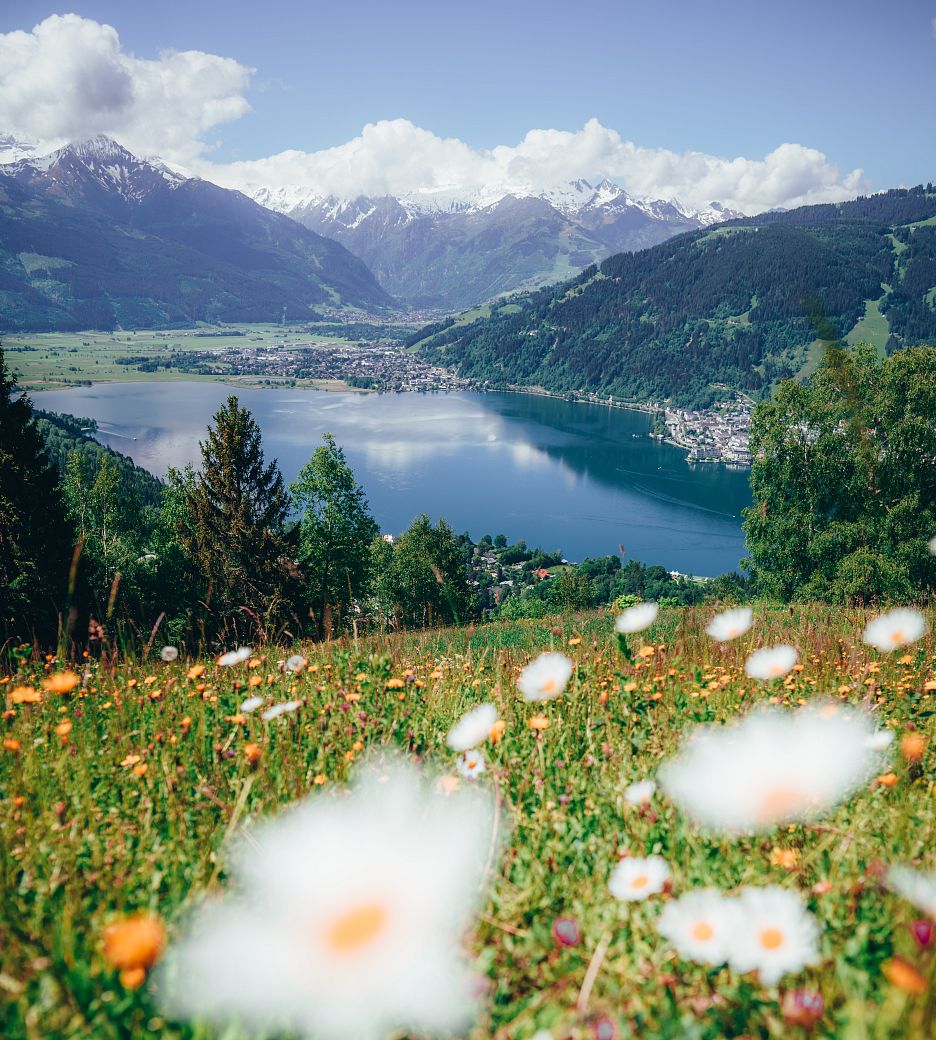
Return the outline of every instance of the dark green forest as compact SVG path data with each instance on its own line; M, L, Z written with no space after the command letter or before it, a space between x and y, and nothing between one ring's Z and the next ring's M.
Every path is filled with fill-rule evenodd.
M554 392L593 391L635 401L668 400L680 406L706 406L728 387L764 397L783 379L801 377L813 367L819 339L845 337L865 314L866 301L876 301L888 324L887 352L936 339L936 193L929 186L894 191L840 205L806 207L684 234L648 250L615 255L566 284L510 299L518 308L464 325L431 325L415 343L431 361L454 366L460 373L494 387L539 386Z

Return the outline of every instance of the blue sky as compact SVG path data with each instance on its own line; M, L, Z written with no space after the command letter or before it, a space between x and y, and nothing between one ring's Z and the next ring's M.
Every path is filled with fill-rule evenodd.
M860 168L873 188L936 179L936 0L788 2L611 2L576 5L548 0L459 3L418 1L329 3L271 0L247 5L213 0L162 0L158 3L73 0L64 6L6 0L0 8L0 32L27 30L50 14L70 12L116 27L123 49L141 58L154 58L163 50L202 50L256 69L245 94L252 112L204 131L214 162L257 159L288 148L314 151L348 142L367 123L400 117L443 137L457 137L476 150L515 144L532 128L579 129L592 117L642 147L759 158L786 141L820 150L844 172Z

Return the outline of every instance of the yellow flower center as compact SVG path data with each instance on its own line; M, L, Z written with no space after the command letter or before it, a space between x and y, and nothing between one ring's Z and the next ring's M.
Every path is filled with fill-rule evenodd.
M694 926L691 933L693 938L699 941L707 941L713 938L714 934L714 930L708 922L704 921L699 921Z
M369 944L384 930L388 916L385 908L378 904L366 904L355 908L335 919L328 928L325 936L328 947L334 952L340 954L352 953Z
M765 823L782 820L804 809L807 803L803 794L798 789L781 787L773 789L766 794L761 801L759 815L760 820Z
M898 645L902 644L905 640L904 633L900 630L896 630L892 632L890 637L893 644Z
M759 935L759 941L764 948L770 950L776 949L782 945L784 940L783 934L780 930L773 928L762 929Z
M634 877L631 882L632 889L640 889L646 886L649 882L649 878L645 874L641 874Z
M544 681L541 688L543 693L548 694L553 694L556 690L556 681L551 678Z

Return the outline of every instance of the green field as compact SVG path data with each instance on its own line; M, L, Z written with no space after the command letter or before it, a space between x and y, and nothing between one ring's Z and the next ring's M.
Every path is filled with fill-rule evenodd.
M609 613L306 646L310 668L292 677L276 669L277 648L260 648L251 662L223 670L209 660L197 675L189 661L92 659L72 664L81 683L68 693L13 694L65 669L67 662L24 662L3 677L4 729L0 758L0 1029L5 1040L156 1038L241 1040L256 1033L168 1021L142 971L119 974L103 953L103 930L129 913L146 912L166 922L170 944L201 899L225 893L231 852L257 819L308 793L334 791L371 749L391 746L445 775L456 772L444 735L465 710L490 700L506 725L501 740L483 747L489 766L478 782L496 798L505 848L494 862L492 888L467 938L466 949L485 996L471 1039L528 1040L544 1028L557 1040L845 1037L851 1040L921 1040L934 1034L936 957L907 927L923 915L883 885L883 871L892 862L936 869L933 817L936 770L936 644L931 636L901 652L884 656L860 643L865 613L809 606L757 607L754 630L734 643L716 644L703 633L709 610L667 608L653 627L633 640L634 663L620 655ZM719 837L702 832L659 791L644 808L626 801L626 785L653 776L694 725L732 720L756 704L800 705L822 697L869 706L896 738L880 774L819 821L780 827L757 836ZM703 967L682 959L656 931L660 912L671 899L699 886L775 885L799 894L821 928L818 961L771 986L722 966ZM611 898L607 876L623 855L662 855L670 865L673 891L628 904ZM548 703L525 704L515 688L519 668L544 649L562 650L575 661L565 695ZM783 642L798 646L803 669L765 685L744 676L744 659L753 648ZM244 697L256 691L268 704L295 697L300 710L272 721L238 713ZM789 1000L798 989L808 991L816 1019L810 1032L790 1022ZM552 936L557 917L572 919L578 934L564 946ZM242 986L250 987L255 965L239 966ZM907 734L921 754L908 754Z
M853 345L860 343L867 343L873 345L881 357L885 356L886 345L890 335L889 323L887 317L881 313L880 308L883 297L879 300L865 300L865 314L850 331L846 337L846 343Z
M118 364L119 358L144 357L161 363L169 360L173 351L197 352L210 356L238 346L268 347L274 344L348 346L353 342L341 336L310 336L297 328L275 324L254 324L231 327L244 332L244 336L226 336L207 327L196 329L58 333L16 333L3 336L4 353L22 388L31 390L50 389L91 382L154 380L211 380L238 383L257 383L258 377L209 376L162 368L157 373L141 372L133 365ZM315 380L308 383L320 388L348 389L341 380Z

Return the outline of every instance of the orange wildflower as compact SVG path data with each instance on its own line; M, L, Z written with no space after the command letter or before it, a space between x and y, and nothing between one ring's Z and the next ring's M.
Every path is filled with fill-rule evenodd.
M205 671L205 665L197 664L190 667L187 673L187 677L191 680L199 678Z
M926 746L926 741L923 735L915 731L909 731L902 738L900 746L903 757L911 764L919 761L923 756Z
M104 956L113 967L119 970L129 972L149 969L158 959L164 947L166 938L165 929L159 918L146 914L138 914L113 923L106 927L103 934Z
M69 718L59 723L55 728L56 734L63 738L68 736L72 729L73 723Z
M884 962L882 966L882 972L890 983L899 989L916 996L924 994L928 988L928 984L925 978L911 963L900 957L895 956Z
M877 779L877 783L883 786L890 788L894 787L898 783L898 778L896 774L892 772L888 772L879 776Z
M47 691L61 695L65 695L71 692L79 683L79 678L77 674L71 671L65 671L52 675L44 681L44 687Z
M262 756L262 748L256 743L251 742L244 745L244 755L246 760L249 765L254 766L259 762Z
M535 731L542 731L549 727L550 723L548 718L543 715L535 715L529 719L528 726Z
M13 704L30 703L39 703L42 698L41 693L37 690L29 686L17 686L11 692L11 699Z
M497 743L502 737L506 728L506 724L504 720L497 720L491 727L489 734L489 738L492 743Z
M386 683L386 689L399 689L404 688L405 684L404 680L397 678L390 678Z
M3 742L4 749L13 752L19 751L21 749L21 745L19 741L13 738L6 738Z

